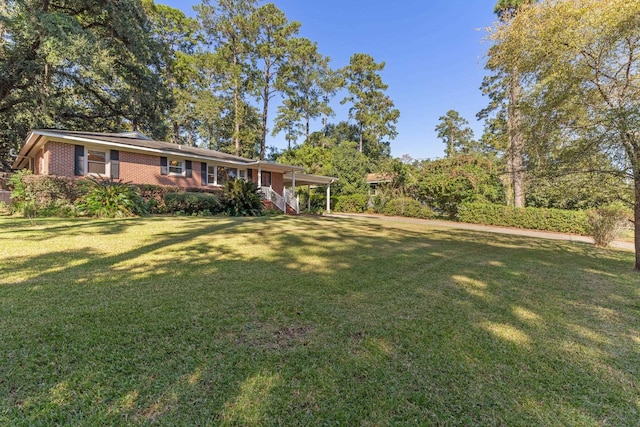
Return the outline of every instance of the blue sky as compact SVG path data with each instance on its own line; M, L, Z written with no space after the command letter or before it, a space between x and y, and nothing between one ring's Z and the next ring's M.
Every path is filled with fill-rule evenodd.
M317 42L320 53L330 57L333 69L346 66L352 53L368 53L378 62L386 62L386 68L381 74L384 82L390 86L387 92L401 113L397 126L398 136L391 144L392 156L397 157L407 154L416 159L443 157L445 145L437 138L434 130L439 118L452 108L467 119L479 139L483 125L474 117L488 102L479 90L484 74L484 56L489 46L482 42L486 35L485 29L494 22L493 8L497 0L398 0L394 2L373 0L273 0L275 4L284 11L289 19L302 22L300 35ZM200 2L193 0L156 0L157 3L167 4L193 16L192 6ZM339 94L334 101L336 116L332 121L347 120L348 108L339 104L343 95ZM267 145L284 148L286 144L282 135L274 137L268 136ZM313 130L319 130L320 124L316 123Z

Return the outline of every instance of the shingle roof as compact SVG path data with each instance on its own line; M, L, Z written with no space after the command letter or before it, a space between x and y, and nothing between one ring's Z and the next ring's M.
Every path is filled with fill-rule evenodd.
M67 136L74 136L79 138L96 140L140 148L147 148L180 154L188 153L197 156L237 162L252 163L256 160L240 157L214 150L153 140L139 133L108 133L54 130L34 130L33 133L39 133L56 134L62 137Z
M114 133L56 130L46 130L33 130L27 137L26 142L12 166L15 169L24 167L32 149L38 145L38 141L43 137L57 139L71 143L80 142L110 145L117 147L129 147L133 149L146 150L167 155L175 155L213 161L225 162L242 165L260 165L266 170L283 171L304 171L303 167L284 165L275 163L255 160L229 154L214 150L153 140L146 136L136 132Z

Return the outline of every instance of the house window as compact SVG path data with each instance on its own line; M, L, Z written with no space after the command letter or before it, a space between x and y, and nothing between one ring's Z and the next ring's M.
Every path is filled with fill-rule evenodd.
M207 168L207 184L212 185L224 186L230 180L238 178L239 172L237 168L231 168L220 166L215 166L209 165Z
M246 182L247 178L247 171L245 170L239 170L239 179L245 180Z
M211 185L215 185L216 181L216 170L215 172L216 167L214 166L208 166L207 171L207 183Z
M238 177L238 168L230 168L219 166L217 166L217 185L223 185L229 181Z
M174 174L183 174L183 168L184 164L183 161L177 160L169 160L169 173Z
M104 175L106 172L106 152L94 150L88 150L87 155L88 168L87 169L89 174L95 174Z

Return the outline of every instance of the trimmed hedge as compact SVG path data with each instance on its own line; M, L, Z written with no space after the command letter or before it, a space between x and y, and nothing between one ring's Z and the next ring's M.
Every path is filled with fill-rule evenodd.
M164 198L168 193L175 193L184 191L177 187L152 185L142 185L138 184L137 187L141 196L145 202L148 210L150 214L163 214L168 213L167 207Z
M148 184L134 184L139 190L140 194L145 201L150 214L163 214L174 213L167 206L165 200L165 196L172 193L199 193L212 194L218 196L223 190L214 190L194 188L185 189L177 186L164 186Z
M368 200L368 196L361 194L354 194L348 195L338 196L335 205L335 210L340 212L351 213L360 213L364 212L367 208Z
M222 212L222 207L216 195L210 193L194 192L172 192L164 195L163 199L165 204L167 213L189 215L211 215Z
M464 203L459 206L457 219L461 222L479 224L502 226L568 233L590 235L592 228L589 223L587 211L573 211L556 209L538 208L529 207L525 208L517 208L501 205L477 203Z
M325 192L313 192L301 201L301 208L306 210L308 205L308 197L312 198L311 199L311 212L322 212L326 210L326 196ZM330 201L330 207L335 210L335 205L338 199L334 196L331 196Z
M427 219L435 217L435 213L429 208L422 205L421 203L414 199L409 197L402 197L394 199L387 202L382 211L383 215L396 216L400 216L418 218Z
M14 174L9 180L9 185L12 190L13 210L19 212L28 217L43 216L51 216L72 217L77 215L76 209L74 205L82 193L75 179L57 176L35 175L26 170Z

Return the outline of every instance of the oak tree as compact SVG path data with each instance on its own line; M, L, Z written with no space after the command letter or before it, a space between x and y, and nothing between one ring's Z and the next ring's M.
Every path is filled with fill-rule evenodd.
M576 153L592 153L595 149L606 155L619 171L626 173L634 185L635 200L634 205L636 261L635 268L640 271L640 110L638 101L640 97L640 2L624 0L564 0L541 2L521 10L507 26L498 27L492 35L495 41L494 56L506 70L516 66L527 84L524 88L522 104L535 105L535 115L561 133L562 137L553 148L558 151L570 150Z

